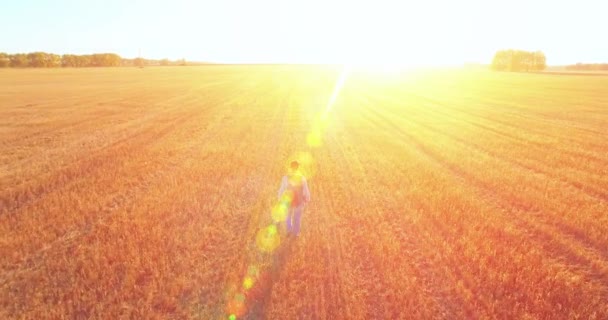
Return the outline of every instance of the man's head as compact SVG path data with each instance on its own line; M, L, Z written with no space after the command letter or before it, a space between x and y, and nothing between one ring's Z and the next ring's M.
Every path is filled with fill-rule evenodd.
M297 171L299 167L299 165L298 161L295 160L290 163L290 167L293 171Z

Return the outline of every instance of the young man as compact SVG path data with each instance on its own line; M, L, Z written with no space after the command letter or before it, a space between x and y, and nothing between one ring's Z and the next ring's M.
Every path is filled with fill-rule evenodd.
M301 215L304 209L304 205L310 201L310 194L306 180L299 170L299 163L296 161L292 161L290 165L290 172L282 178L281 185L278 194L279 201L286 205L288 209L286 224L288 234L298 236L300 231L300 225Z

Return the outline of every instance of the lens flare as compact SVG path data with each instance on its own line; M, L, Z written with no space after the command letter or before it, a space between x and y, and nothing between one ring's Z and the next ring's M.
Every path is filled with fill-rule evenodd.
M327 128L329 124L329 116L341 91L348 76L350 71L348 67L344 67L340 74L338 79L335 85L331 96L325 108L319 117L315 119L312 126L311 131L307 134L306 141L309 147L314 148L319 147L323 145L322 137L324 132Z
M243 281L243 288L246 290L250 290L254 283L254 279L253 278L248 276L249 277L245 277L245 279Z
M258 231L256 238L256 243L260 251L267 253L273 252L280 244L280 237L277 231L277 227L273 224Z
M231 315L229 316L234 316L235 319L245 314L246 313L245 300L244 295L240 294L237 294L234 298L229 301L227 308L227 313Z
M247 270L247 275L253 277L257 278L259 275L259 269L258 267L254 265L250 265Z
M333 108L335 102L342 88L349 73L350 72L349 67L344 67L340 75L332 93L332 95L327 105L325 110L325 114L329 114Z
M293 191L287 190L281 196L278 203L273 206L271 212L271 216L274 223L263 228L258 231L255 241L258 248L261 252L268 253L272 253L281 245L281 239L277 228L277 224L286 220L291 205L294 198ZM254 265L249 265L246 274L243 278L240 291L229 299L225 310L229 320L234 320L246 314L246 300L248 295L251 299L259 289L261 284L267 282L263 279L268 279L263 276L268 271L262 271L262 277L260 277L260 271L258 267ZM306 138L307 143L309 147L318 147L322 145L322 138L324 131L328 128L330 119L329 115L343 86L349 71L348 68L344 68L341 73L336 83L329 101L322 113L315 117L312 127ZM296 175L290 175L291 180L290 185L302 184L302 175L310 177L314 166L313 157L309 152L299 152L292 158L301 164L300 172L299 170ZM234 291L230 290L232 295L236 289L237 285L233 284Z
M323 144L322 140L321 133L318 131L313 130L307 134L306 140L309 147L319 147Z
M285 203L277 203L273 208L271 212L271 214L272 218L275 223L282 222L286 220L288 212L288 205Z
M284 205L288 206L290 205L292 201L294 196L293 191L289 190L286 190L282 195L279 202L280 205Z

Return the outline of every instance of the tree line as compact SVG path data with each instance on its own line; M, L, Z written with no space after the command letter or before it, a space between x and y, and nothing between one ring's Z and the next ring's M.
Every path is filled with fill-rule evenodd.
M584 64L586 63L578 63L574 65L570 65L566 66L567 71L568 70L587 71L608 71L608 63Z
M106 67L129 66L146 66L159 65L163 66L178 65L186 65L185 59L181 59L176 61L171 61L167 59L155 60L141 58L129 59L125 59L114 53L102 53L82 55L67 54L61 55L43 52L22 53L10 54L0 52L0 68L47 68L70 67Z
M530 51L516 50L510 49L508 50L503 50L497 51L493 59L491 66L493 70L502 71L515 71L519 72L524 71L540 71L546 69L546 57L542 51L528 52Z

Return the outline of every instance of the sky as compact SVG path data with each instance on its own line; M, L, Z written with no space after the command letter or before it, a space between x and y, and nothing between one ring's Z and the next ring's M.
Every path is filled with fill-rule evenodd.
M545 52L549 65L608 62L608 44L606 40L608 0L502 0L419 0L403 1L312 0L302 1L280 0L169 0L123 0L0 0L0 52L12 53L42 51L60 54L70 53L77 54L112 52L127 58L141 56L152 59L162 58L231 63L316 63L363 64L386 63L405 65L460 65L464 63L489 63L497 50L510 48Z

